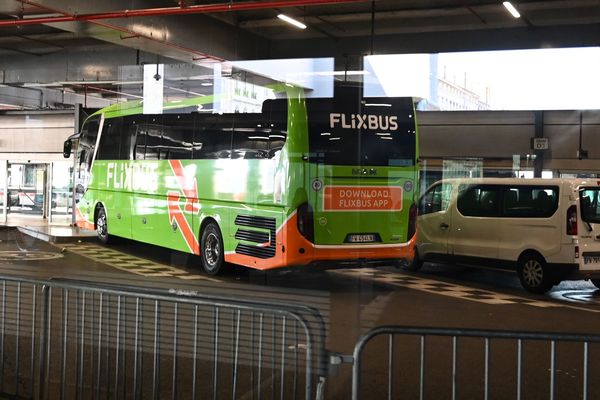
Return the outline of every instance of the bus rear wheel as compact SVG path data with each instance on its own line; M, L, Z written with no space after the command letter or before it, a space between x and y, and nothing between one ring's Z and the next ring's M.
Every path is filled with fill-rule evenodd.
M97 236L100 242L107 244L111 242L111 237L108 232L107 216L104 208L100 207L97 214L95 223Z
M422 268L423 264L423 261L419 256L417 247L415 245L414 251L414 255L413 260L409 263L404 265L405 270L414 272L418 271Z
M202 267L205 273L209 275L216 275L220 273L223 267L224 261L224 250L222 237L218 225L214 222L209 222L205 227L202 233L200 246Z

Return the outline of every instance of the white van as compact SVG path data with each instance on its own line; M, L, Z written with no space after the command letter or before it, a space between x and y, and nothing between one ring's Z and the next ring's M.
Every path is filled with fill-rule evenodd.
M449 179L436 182L421 196L419 203L418 230L415 260L408 268L414 270L420 269L423 261L450 262L463 265L516 269L523 286L530 292L543 293L563 280L590 279L595 286L600 288L600 180L483 178L479 179Z

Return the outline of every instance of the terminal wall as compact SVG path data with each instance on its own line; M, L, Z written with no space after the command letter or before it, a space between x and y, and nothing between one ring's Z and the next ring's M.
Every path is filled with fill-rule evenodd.
M26 113L22 112L8 113L0 115L0 159L41 161L64 160L62 153L63 143L66 138L74 133L74 111L62 112L34 112Z
M512 169L513 155L520 155L522 168L532 167L531 163L527 166L527 154L541 157L543 170L566 171L580 171L596 173L600 172L600 110L586 110L582 111L543 111L542 136L549 139L549 149L535 152L530 148L530 139L535 136L535 113L531 111L492 111L450 112L427 111L417 113L420 132L421 158L427 160L430 165L441 165L441 160L449 158L484 158L484 166ZM577 154L581 142L581 148L588 151L588 158L579 160Z

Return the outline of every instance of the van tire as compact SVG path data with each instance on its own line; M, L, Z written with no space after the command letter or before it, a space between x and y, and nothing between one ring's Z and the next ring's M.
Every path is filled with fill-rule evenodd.
M209 275L217 275L222 271L224 262L224 248L222 236L219 228L216 222L209 222L204 228L202 232L200 246L200 253L202 267L205 273Z
M413 260L410 263L404 264L404 270L414 272L418 271L422 268L423 264L423 260L419 257L418 251L416 245L415 247Z
M555 283L555 281L547 266L546 261L539 255L535 253L526 253L518 260L518 270L517 270L522 286L528 291L532 293L541 294L545 293L550 290Z
M95 223L96 230L97 236L100 242L104 244L108 244L112 242L112 238L109 234L108 229L107 218L106 213L104 207L100 206L97 213Z
M590 279L590 280L592 283L596 288L600 289L600 279Z

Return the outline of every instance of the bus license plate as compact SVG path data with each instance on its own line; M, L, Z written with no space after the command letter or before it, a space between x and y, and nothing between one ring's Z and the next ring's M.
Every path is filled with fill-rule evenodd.
M353 243L369 243L376 242L376 238L374 234L350 234L352 235L348 235L348 242Z
M590 256L586 257L584 256L583 258L584 264L600 264L600 256Z

